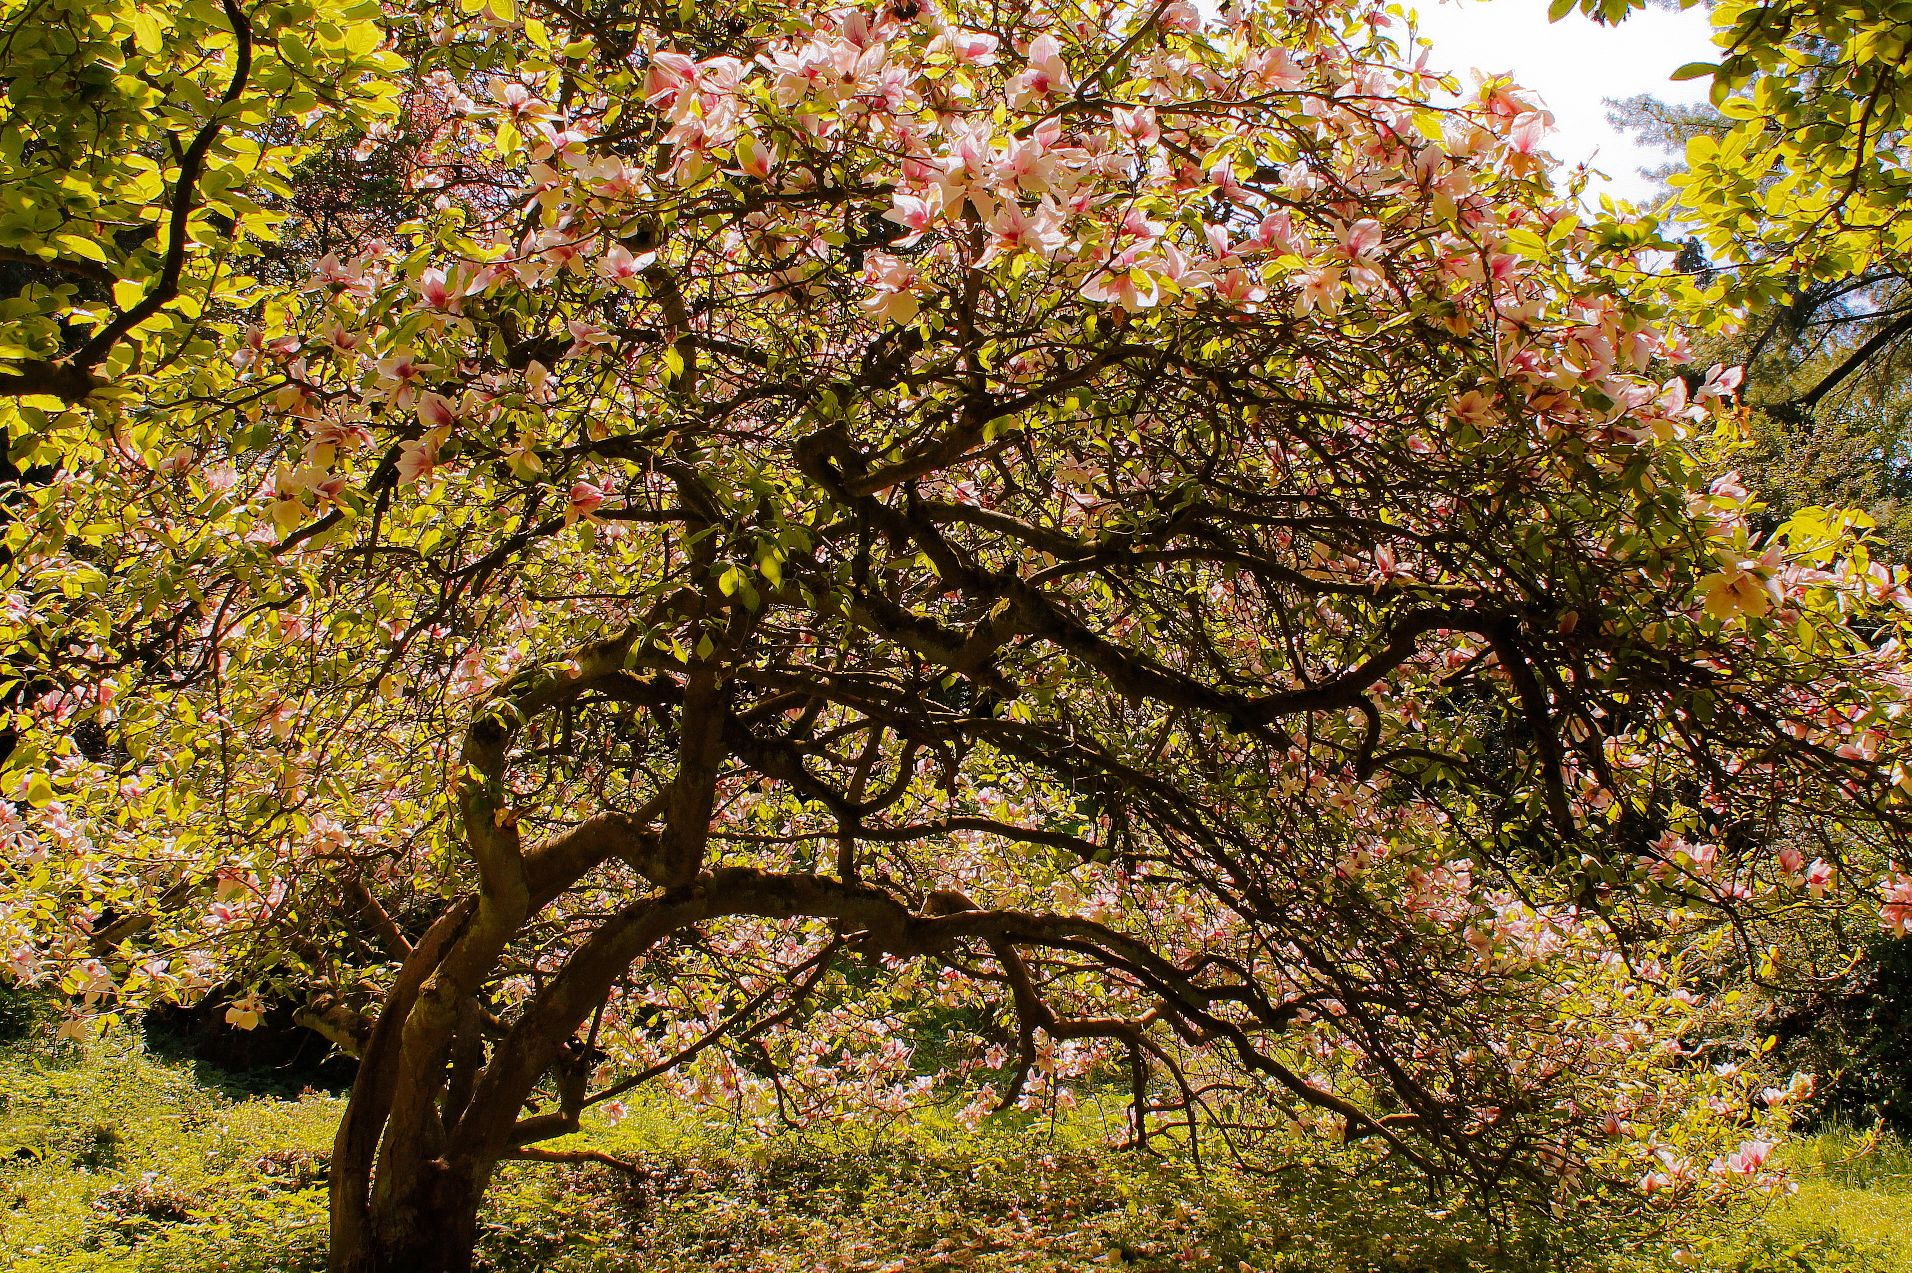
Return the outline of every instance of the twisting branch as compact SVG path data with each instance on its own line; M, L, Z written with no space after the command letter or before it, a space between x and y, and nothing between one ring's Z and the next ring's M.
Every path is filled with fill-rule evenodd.
M508 1150L501 1156L506 1159L570 1165L593 1164L609 1167L642 1178L648 1178L648 1172L641 1164L596 1150L562 1150L526 1145Z

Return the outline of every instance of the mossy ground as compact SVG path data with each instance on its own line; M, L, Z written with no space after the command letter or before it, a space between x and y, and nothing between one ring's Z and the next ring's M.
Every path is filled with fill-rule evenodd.
M1003 1119L973 1133L925 1120L768 1140L736 1136L723 1121L653 1107L577 1142L641 1165L641 1174L599 1165L511 1164L492 1191L482 1265L495 1273L660 1273L689 1269L759 1273L1011 1271L1049 1273L1092 1268L1332 1273L1704 1269L1749 1273L1912 1273L1912 1151L1891 1141L1870 1148L1853 1135L1827 1134L1790 1147L1800 1190L1759 1217L1736 1215L1676 1242L1591 1216L1510 1233L1469 1212L1438 1210L1410 1182L1353 1176L1333 1160L1299 1164L1272 1177L1190 1167L1101 1150L1080 1127ZM0 1049L0 1267L28 1273L299 1273L323 1266L325 1153L340 1106L338 1097L234 1098L212 1075L147 1055L133 1039L113 1038L85 1047L25 1040Z

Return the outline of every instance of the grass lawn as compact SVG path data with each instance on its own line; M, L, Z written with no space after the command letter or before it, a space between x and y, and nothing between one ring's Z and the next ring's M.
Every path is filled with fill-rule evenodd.
M1748 1273L1758 1270L1862 1270L1883 1273L1912 1273L1912 1147L1890 1138L1876 1144L1851 1133L1830 1132L1797 1141L1784 1150L1785 1160L1798 1181L1798 1192L1773 1207L1762 1229L1746 1242L1741 1258Z
M1273 1177L1189 1168L1100 1150L1080 1128L1001 1118L973 1133L922 1121L837 1134L742 1140L721 1122L685 1118L681 1110L640 1110L620 1125L579 1140L642 1166L639 1173L599 1166L511 1164L492 1193L482 1266L497 1273L673 1273L688 1269L759 1273L1009 1271L1045 1273L1102 1268L1330 1273L1706 1269L1748 1273L1912 1273L1912 1150L1830 1133L1788 1147L1800 1189L1761 1216L1731 1216L1674 1244L1597 1220L1499 1232L1474 1213L1438 1209L1410 1182L1351 1177L1336 1161L1299 1162ZM147 1056L133 1040L0 1048L0 1269L37 1273L297 1272L323 1268L325 1154L340 1102L330 1095L250 1099L219 1090L218 1076Z

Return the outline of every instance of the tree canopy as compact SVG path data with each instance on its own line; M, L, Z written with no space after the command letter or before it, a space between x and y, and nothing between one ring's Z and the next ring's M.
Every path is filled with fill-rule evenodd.
M1416 1162L1436 1185L1544 1197L1621 1182L1667 1198L1759 1184L1764 1123L1788 1097L1681 1061L1720 960L1765 958L1765 924L1811 908L1912 923L1912 882L1892 868L1903 830L1906 575L1870 560L1860 516L1809 508L1762 535L1750 493L1712 474L1743 431L1732 368L1682 371L1691 317L1640 279L1652 225L1580 222L1544 155L1545 114L1505 81L1456 102L1408 56L1392 18L1363 4L1241 5L1214 19L1184 2L582 8L495 0L458 6L10 8L2 159L17 168L0 231L21 258L3 338L15 465L3 629L15 687L0 925L15 978L59 984L84 1012L219 994L239 1027L278 997L360 1063L330 1172L336 1269L462 1268L489 1173L652 1082L755 1118L801 1121L945 1101L968 1117L1120 1086L1134 1142L1253 1157L1296 1126ZM50 85L100 65L99 109Z

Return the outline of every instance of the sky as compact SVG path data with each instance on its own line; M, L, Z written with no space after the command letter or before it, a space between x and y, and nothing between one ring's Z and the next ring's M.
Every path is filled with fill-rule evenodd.
M1490 73L1511 72L1515 80L1541 97L1556 117L1557 132L1548 148L1567 165L1587 160L1609 177L1591 193L1608 192L1619 198L1645 198L1653 185L1640 171L1667 163L1667 153L1639 145L1606 122L1603 100L1647 93L1670 101L1703 100L1707 80L1672 83L1667 76L1686 62L1715 60L1705 6L1678 11L1653 8L1635 12L1616 27L1602 27L1576 12L1553 24L1546 21L1547 0L1415 0L1422 35L1431 42L1430 66L1465 75L1474 68Z

